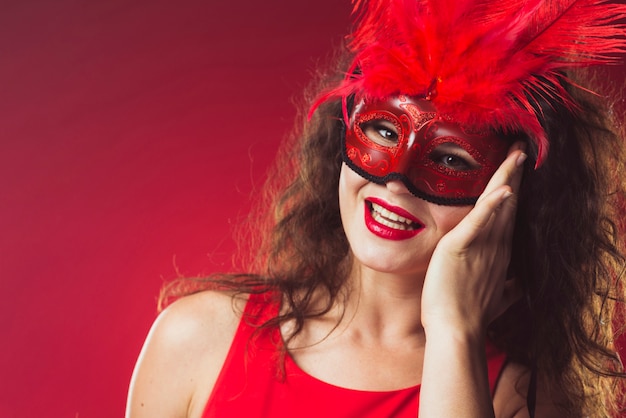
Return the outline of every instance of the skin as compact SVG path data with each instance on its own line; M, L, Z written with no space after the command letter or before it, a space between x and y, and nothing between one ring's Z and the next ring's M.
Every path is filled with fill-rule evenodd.
M289 347L292 357L305 372L328 383L352 389L381 391L398 389L421 384L419 417L528 417L525 395L529 373L522 367L513 363L505 367L493 400L489 391L484 354L484 338L487 325L520 296L513 280L506 280L518 188L525 156L519 144L515 144L474 207L451 207L434 205L412 196L401 183L396 181L381 185L371 183L344 167L340 179L340 204L345 231L353 251L353 268L344 291L335 307L326 316L308 321ZM245 300L236 298L234 310L230 294L202 292L176 302L160 315L149 334L134 372L128 399L126 418L200 417L231 344ZM378 197L407 210L427 225L425 230L409 240L391 242L369 233L363 222L363 198ZM561 417L539 380L537 417ZM290 332L287 323L282 333Z

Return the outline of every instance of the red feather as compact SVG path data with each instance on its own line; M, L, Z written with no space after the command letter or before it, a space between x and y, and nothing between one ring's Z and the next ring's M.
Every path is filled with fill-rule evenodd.
M618 21L626 18L626 5L608 3L602 0L510 0L505 2L482 0L353 0L353 12L356 22L348 47L354 55L353 64L343 82L320 97L313 108L330 98L354 95L367 99L383 99L395 94L430 97L437 106L440 113L451 116L460 123L480 129L490 127L508 132L526 132L537 144L539 149L538 164L544 159L548 148L547 139L531 97L537 96L571 105L571 101L559 82L568 68L617 62L615 56L626 51L626 25Z

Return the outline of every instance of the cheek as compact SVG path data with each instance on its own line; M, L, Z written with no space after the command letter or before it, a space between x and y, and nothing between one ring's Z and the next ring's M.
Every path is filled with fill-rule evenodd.
M340 215L345 228L346 222L351 215L349 214L353 212L354 202L354 189L353 182L350 178L349 173L346 173L346 168L345 164L343 164L340 172L339 185L339 189L338 193L339 201Z
M458 225L459 222L472 210L473 206L462 206L458 207L454 206L447 206L433 205L431 212L433 220L438 230L441 234L445 234Z
M362 201L359 197L359 191L370 182L360 176L344 164L341 169L339 181L339 206L341 219L347 234L350 225L358 219L362 219Z
M354 199L357 195L359 190L368 183L368 181L356 173L344 164L342 164L339 181L339 195L340 207L349 204L354 203Z

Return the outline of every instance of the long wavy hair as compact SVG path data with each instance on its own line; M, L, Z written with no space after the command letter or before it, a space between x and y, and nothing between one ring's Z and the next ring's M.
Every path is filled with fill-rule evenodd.
M623 394L624 376L614 340L621 330L615 326L625 317L621 314L624 289L621 281L625 264L623 242L625 200L623 133L617 131L608 108L599 97L568 85L568 89L577 101L578 109L572 110L554 102L543 105L544 125L550 139L550 152L542 167L535 170L531 161L527 162L519 199L510 272L524 289L524 297L490 326L489 334L496 345L507 353L509 359L538 372L551 388L557 388L566 416L609 416L619 409L618 398ZM206 289L220 289L243 293L274 291L282 298L283 310L263 326L272 327L289 321L295 325L287 341L300 332L308 319L325 314L337 303L351 264L351 252L339 217L338 183L341 164L340 139L344 129L341 102L327 102L307 121L306 112L316 94L343 77L348 57L343 57L333 71L324 75L303 102L300 126L283 145L276 163L269 174L262 198L257 199L254 217L242 227L241 231L255 231L242 236L239 242L247 244L243 252L251 254L245 273L217 274L207 278L179 279L164 287L160 300L161 309L176 297ZM320 309L313 298L322 291L328 303ZM259 218L259 211L265 211L265 218Z
M624 292L623 276L625 267L624 248L626 185L624 178L624 133L613 118L613 114L602 98L569 83L566 88L574 98L578 108L571 110L556 101L542 104L543 123L550 141L550 151L544 165L535 171L530 163L526 167L520 192L510 272L523 285L525 297L491 326L491 336L513 361L517 361L542 374L553 388L562 394L562 407L568 416L611 416L624 406L618 404L624 395L624 371L614 341L622 332ZM576 85L584 85L587 74L569 74Z

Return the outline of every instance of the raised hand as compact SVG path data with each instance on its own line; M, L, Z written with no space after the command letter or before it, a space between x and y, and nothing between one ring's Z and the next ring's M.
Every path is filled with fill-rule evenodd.
M440 240L432 256L426 276L422 297L422 323L427 332L430 327L446 327L474 333L482 333L488 324L513 303L520 296L514 280L507 280L506 274L510 258L517 200L517 195L522 175L522 167L526 156L523 151L523 143L519 142L512 146L507 157L491 179L475 206L461 222Z

